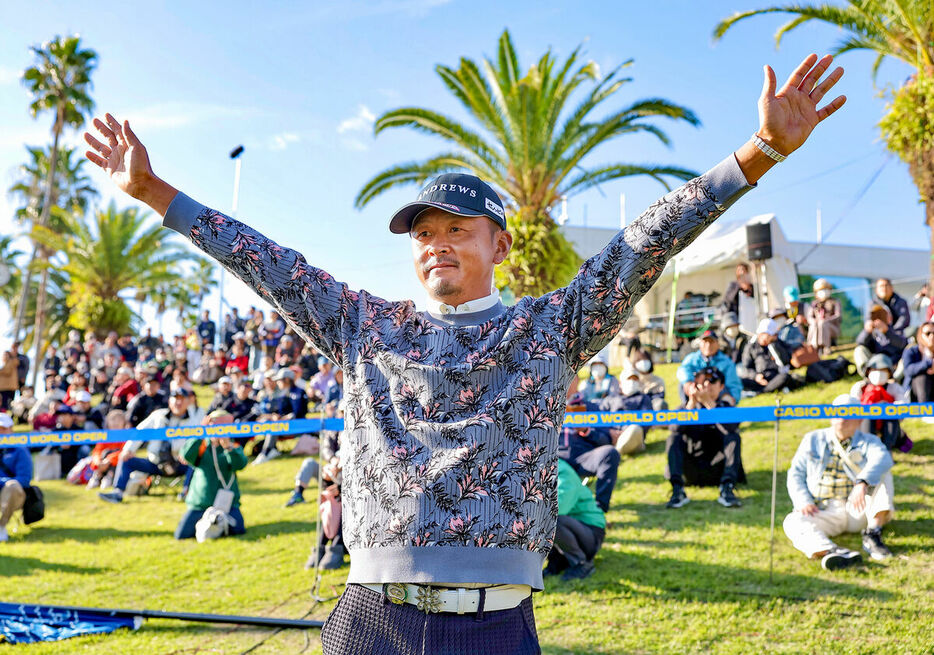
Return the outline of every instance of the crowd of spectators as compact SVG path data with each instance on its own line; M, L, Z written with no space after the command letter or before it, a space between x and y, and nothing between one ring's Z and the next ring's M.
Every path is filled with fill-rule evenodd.
M147 429L303 418L312 412L341 417L343 372L292 333L278 314L251 308L243 318L234 309L218 327L205 310L196 326L168 342L147 328L142 336L109 334L103 341L72 331L65 343L48 349L42 362L46 392L38 396L26 382L30 363L16 344L0 358L0 433L9 432L16 420L38 431ZM828 358L840 335L841 307L826 279L815 281L813 302L803 303L796 288L785 288L782 305L761 318L755 310L749 266L742 265L727 291L719 331L705 328L677 370L679 409L729 408L758 393L787 391L848 374L849 362ZM559 441L558 526L545 574L571 579L589 577L605 535L606 521L622 458L644 452L649 430L667 428L665 477L672 488L667 508L679 509L689 502L686 486L717 486L717 502L728 509L743 506L734 488L746 482L738 423L564 427ZM830 538L843 532L862 530L864 550L875 560L891 556L880 535L893 510L892 450L907 452L913 444L897 419L833 419L831 427L806 434L787 477L794 510L785 520L785 530L794 546L829 569L846 567L862 559L859 553L838 547ZM245 533L237 474L250 460L257 465L279 456L278 438L271 433L263 438L160 440L44 448L43 455L57 454L62 476L98 490L101 499L116 504L160 481L175 485L187 508L174 533L178 540ZM929 402L934 398L934 322L924 322L910 339L906 334L911 318L907 302L893 291L891 282L881 278L853 358L860 380L834 404ZM665 383L655 372L652 357L633 337L620 375L611 375L607 360L597 357L568 395L568 411L643 411L667 409ZM340 568L346 558L340 523L340 432L322 431L298 469L286 508L306 503L305 493L315 480L321 525L306 567ZM23 503L33 473L33 459L13 447L0 452L0 541L7 539L6 524ZM214 395L205 408L198 406L193 385L213 385Z

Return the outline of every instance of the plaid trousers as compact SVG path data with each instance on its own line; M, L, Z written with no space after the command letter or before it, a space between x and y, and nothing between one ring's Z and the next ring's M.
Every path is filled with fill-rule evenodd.
M323 626L321 636L324 655L540 655L531 598L526 598L515 608L491 612L462 614L450 613L427 614L410 604L397 605L389 602L384 595L356 584L349 584Z

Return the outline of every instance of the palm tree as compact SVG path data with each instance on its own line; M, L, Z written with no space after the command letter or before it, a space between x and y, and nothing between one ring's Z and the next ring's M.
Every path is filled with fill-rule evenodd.
M58 163L60 137L66 127L82 127L86 115L93 111L94 104L88 94L91 84L90 76L96 64L97 56L93 50L81 49L80 37L58 37L42 46L31 47L37 63L24 72L23 81L34 98L29 110L34 118L49 110L55 115L52 126L53 141L47 178L40 213L35 225L40 228L47 227L51 215ZM48 284L49 272L48 261L51 254L40 249L38 254L42 262L34 331L41 346L46 310L46 291ZM22 326L20 322L13 328L16 338ZM23 285L24 293L32 287L28 283ZM38 371L38 367L34 367L34 377ZM25 308L24 298L20 306Z
M48 171L52 156L44 147L26 146L30 160L19 167L19 179L10 187L9 192L14 198L19 198L22 204L14 213L14 219L21 224L38 225L43 211L44 192L42 186L49 178ZM61 148L57 159L57 172L54 178L54 186L51 197L51 205L62 207L71 212L85 212L91 199L99 194L83 171L86 160L80 155L76 156L73 148ZM31 280L39 252L39 244L35 243L25 270L25 277ZM19 302L14 334L18 334L24 322L24 313L31 303ZM54 212L48 216L50 227L57 231L61 229L61 225L56 225ZM24 289L21 293L28 293L37 289ZM51 258L52 253L45 252Z
M16 262L23 253L13 248L12 243L15 238L11 235L0 237L0 298L11 308L21 283L21 275Z
M775 13L789 14L794 17L776 31L775 38L778 45L784 35L810 21L822 22L841 29L847 34L832 53L838 54L855 50L868 50L876 54L872 71L874 79L885 58L895 58L910 65L915 71L893 94L880 127L888 148L906 162L925 208L925 222L931 229L931 249L934 256L934 2L930 0L847 0L845 5L823 4L802 4L775 6L737 13L719 23L714 30L714 39L719 39L735 24L752 16ZM930 265L930 278L934 281L934 257Z
M475 61L462 57L457 69L438 64L435 69L444 84L472 118L479 130L430 109L406 107L386 112L375 121L375 134L390 128L407 127L443 138L452 148L424 161L403 163L379 173L363 186L356 199L358 209L386 190L401 185L420 184L444 172L469 172L493 184L507 203L507 222L515 240L511 256L497 270L497 285L519 295L543 293L568 281L581 262L558 228L551 214L563 196L570 196L610 180L633 175L648 175L667 187L666 178L688 179L696 173L678 167L621 163L585 168L585 159L600 146L621 135L645 132L668 144L670 139L650 119L660 117L700 124L691 110L659 98L639 100L595 119L594 112L632 79L619 76L630 60L603 76L593 61L583 61L580 46L562 63L549 51L523 73L508 29L500 35L496 60Z
M47 287L47 305L46 330L45 335L47 343L64 343L67 339L69 312L67 301L67 288L68 278L66 274L52 266L49 271L49 277ZM31 288L27 294L18 294L11 299L10 308L11 314L19 312L19 303L25 295L27 304L23 313L25 317L25 327L21 334L21 340L25 351L31 349L34 343L34 334L33 330L38 294L39 279L33 277L30 281Z
M199 259L196 263L194 270L186 276L186 283L194 299L197 310L197 315L201 314L203 302L205 298L217 284L215 277L214 265L209 260L203 259Z
M91 329L101 334L113 330L124 334L137 317L126 300L164 285L185 286L186 274L182 267L190 261L199 259L174 242L159 224L146 225L149 214L134 208L119 211L112 201L107 209L96 212L91 223L81 215L56 211L66 228L63 234L46 227L37 226L33 231L33 238L43 245L61 253L65 261L55 267L68 276L67 289L67 302L70 313L69 325L83 330Z

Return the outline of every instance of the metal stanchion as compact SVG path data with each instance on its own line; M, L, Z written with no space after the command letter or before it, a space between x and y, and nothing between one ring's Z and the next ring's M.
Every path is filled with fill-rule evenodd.
M776 408L774 438L773 463L772 475L771 496L770 531L769 570L769 579L771 585L773 582L773 564L774 544L776 501L777 472L778 462L779 428L779 412L781 405L781 397L777 395L776 402Z

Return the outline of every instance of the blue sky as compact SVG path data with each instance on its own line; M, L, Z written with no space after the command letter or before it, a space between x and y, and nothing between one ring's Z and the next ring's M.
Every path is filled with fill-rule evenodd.
M150 152L155 172L204 203L227 212L231 204L233 165L226 154L237 144L245 144L239 217L351 285L392 299L424 297L412 270L407 237L390 234L386 226L391 212L414 195L416 188L400 189L379 197L362 211L353 209L354 195L371 176L394 163L427 157L442 148L440 141L402 129L372 137L372 118L401 105L426 106L465 118L432 69L437 62L456 66L459 57L493 55L500 32L508 26L526 67L549 47L561 58L582 42L587 56L607 70L632 57L631 82L607 106L607 111L639 98L661 96L692 108L703 122L700 128L660 122L674 140L670 149L642 137L627 137L602 147L587 164L614 162L668 163L704 171L741 145L757 127L756 105L764 62L774 66L781 81L808 52L826 52L842 35L820 24L799 29L776 51L772 36L782 19L768 16L741 23L716 45L710 38L716 21L734 11L762 6L766 2L669 0L663 3L464 2L457 0L377 0L370 2L260 3L107 3L14 3L4 9L0 40L0 182L8 189L25 154L23 145L47 142L50 117L29 118L27 95L17 76L32 60L27 48L58 34L78 33L101 57L92 88L98 110L129 118ZM813 239L816 206L821 205L825 229L837 220L887 157L875 126L885 110L879 87L905 79L909 69L896 61L884 65L875 88L870 75L871 55L852 53L840 58L848 73L837 87L850 98L842 111L820 126L808 144L770 174L731 211L736 218L774 211L791 239ZM893 158L828 241L925 248L929 241L917 195L904 165ZM625 193L630 221L663 190L651 179L628 178L570 200L571 222L618 226L620 193ZM243 308L255 298L228 275L228 295ZM0 197L0 233L13 232L11 199ZM108 180L96 172L92 174L105 202L113 196ZM217 300L212 297L206 305L216 314ZM120 206L133 202L117 195Z

